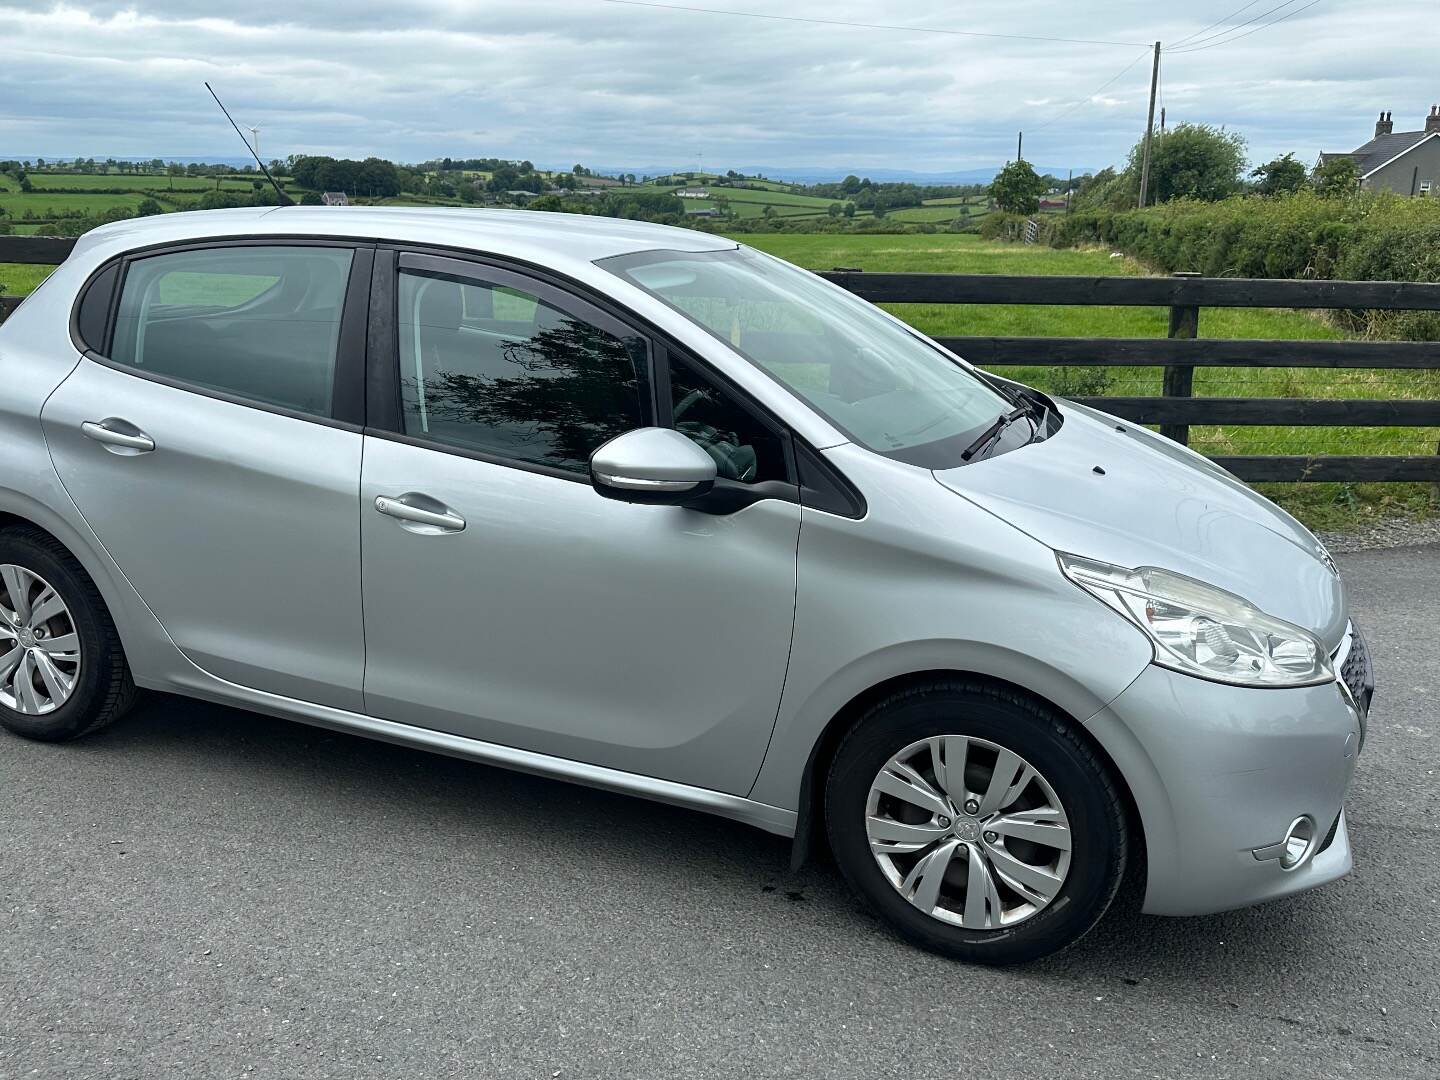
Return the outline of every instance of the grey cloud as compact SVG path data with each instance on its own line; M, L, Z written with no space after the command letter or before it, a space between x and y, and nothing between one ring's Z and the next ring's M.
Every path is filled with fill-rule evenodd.
M1049 165L1099 166L1121 159L1143 125L1148 62L1143 60L1096 101L1089 94L1142 50L912 34L629 8L590 0L476 3L405 0L320 5L262 0L231 8L172 0L58 5L0 0L0 154L233 155L238 145L200 85L209 78L244 123L260 124L265 153L324 152L415 160L441 154L523 156L542 162L683 163L703 152L707 162L951 170L998 164L1013 154L1015 129L1025 128L1027 157ZM1292 149L1302 157L1362 141L1375 112L1388 107L1407 123L1440 95L1431 73L1428 4L1400 0L1382 9L1330 2L1229 46L1165 58L1164 100L1170 119L1226 124L1245 133L1257 160ZM917 3L888 15L865 3L792 0L782 8L751 8L820 17L1132 41L1179 40L1234 9L1233 0L1199 3L1157 14L1155 5L1119 0L1085 5L1035 2Z

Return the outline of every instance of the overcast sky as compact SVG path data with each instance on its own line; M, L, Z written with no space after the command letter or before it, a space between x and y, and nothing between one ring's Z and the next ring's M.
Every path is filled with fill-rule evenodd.
M741 166L885 167L937 171L997 166L1013 155L1016 129L1026 130L1025 158L1046 166L1102 166L1120 159L1143 128L1150 65L1144 42L1180 40L1231 14L1242 0L1050 2L1034 0L912 0L904 4L834 0L675 0L687 6L963 31L1089 39L1123 44L1076 44L851 27L669 10L594 0L350 0L320 4L294 0L255 0L225 5L179 0L49 3L0 0L0 155L230 156L243 151L202 88L210 79L242 125L259 124L264 157L317 153L414 161L440 155L526 157L540 164L674 165ZM1433 1L1308 0L1260 1L1189 44L1216 46L1164 57L1162 91L1170 120L1224 124L1245 134L1256 161L1293 149L1308 165L1319 150L1349 150L1369 137L1380 109L1394 110L1397 131L1417 129L1440 94L1440 24ZM1208 36L1263 15L1239 34L1287 13L1295 17L1225 45ZM1096 90L1134 60L1134 66L1107 88Z

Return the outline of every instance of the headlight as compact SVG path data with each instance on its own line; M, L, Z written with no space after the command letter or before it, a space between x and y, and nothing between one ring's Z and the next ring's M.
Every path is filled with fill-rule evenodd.
M1184 673L1229 684L1257 687L1306 686L1332 681L1335 676L1328 656L1320 641L1307 630L1263 613L1241 597L1181 575L1158 568L1129 569L1071 555L1058 554L1060 567L1068 578L1133 622L1153 640L1156 663Z

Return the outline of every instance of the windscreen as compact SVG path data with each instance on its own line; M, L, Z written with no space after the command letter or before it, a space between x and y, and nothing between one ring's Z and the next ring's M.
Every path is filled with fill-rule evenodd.
M872 305L778 259L744 247L716 252L650 251L603 260L600 265L677 309L795 393L855 442L881 454L931 469L960 465L959 453L1011 405L995 389Z

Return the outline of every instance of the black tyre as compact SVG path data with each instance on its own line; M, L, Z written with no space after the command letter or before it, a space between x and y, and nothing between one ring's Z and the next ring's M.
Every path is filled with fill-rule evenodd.
M77 738L106 725L127 711L137 695L114 624L96 586L77 561L56 539L34 528L14 527L0 531L0 726L15 734L32 739L56 742Z
M1112 773L1068 719L1021 693L978 681L956 680L905 689L871 706L855 723L836 751L825 787L825 819L834 856L849 882L896 931L917 945L961 960L996 965L1026 962L1068 947L1094 926L1112 902L1124 878L1129 855L1125 811Z

